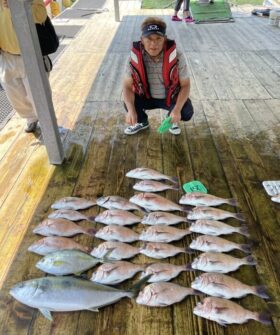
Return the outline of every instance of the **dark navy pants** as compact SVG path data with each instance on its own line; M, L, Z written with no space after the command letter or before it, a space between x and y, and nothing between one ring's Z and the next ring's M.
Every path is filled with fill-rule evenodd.
M166 100L164 99L155 99L153 98L147 99L143 97L136 94L135 95L135 101L134 103L137 115L137 122L139 123L143 123L148 121L148 116L146 113L147 110L157 109L158 108L167 110L169 116L175 105L175 101L174 103L173 101L169 107L166 105ZM181 111L181 120L184 121L188 121L192 118L193 114L193 107L190 99L188 99L184 105ZM125 108L127 110L126 105Z

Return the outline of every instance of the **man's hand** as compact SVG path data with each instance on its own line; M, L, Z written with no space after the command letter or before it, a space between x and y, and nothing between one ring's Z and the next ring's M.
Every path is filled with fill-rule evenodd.
M135 125L137 122L137 114L134 112L127 112L126 117L126 123L130 125Z
M176 106L175 106L171 113L170 114L170 115L172 119L171 118L171 123L176 123L180 121L181 119L181 113L180 109L179 112L176 108Z

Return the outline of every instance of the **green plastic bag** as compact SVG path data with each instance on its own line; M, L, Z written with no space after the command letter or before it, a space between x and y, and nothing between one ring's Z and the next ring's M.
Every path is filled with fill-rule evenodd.
M167 131L172 127L172 123L170 122L172 118L170 115L168 118L167 116L166 120L165 118L157 130L159 134L160 133L161 134Z
M206 193L208 192L206 188L201 182L194 180L193 181L186 183L183 186L184 191L187 193L197 192Z

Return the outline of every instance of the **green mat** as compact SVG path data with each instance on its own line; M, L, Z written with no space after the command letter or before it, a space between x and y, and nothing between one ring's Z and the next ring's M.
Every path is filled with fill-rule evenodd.
M199 23L220 22L232 22L234 21L229 4L223 0L214 0L214 4L201 4L196 0L191 0L190 5L192 15L195 20L195 23Z

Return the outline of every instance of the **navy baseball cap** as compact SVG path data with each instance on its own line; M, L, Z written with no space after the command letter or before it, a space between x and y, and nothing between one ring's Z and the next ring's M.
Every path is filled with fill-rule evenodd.
M145 26L144 25L142 32L142 36L146 37L152 34L156 34L161 36L164 37L166 32L166 30L163 26L156 24L149 24Z

